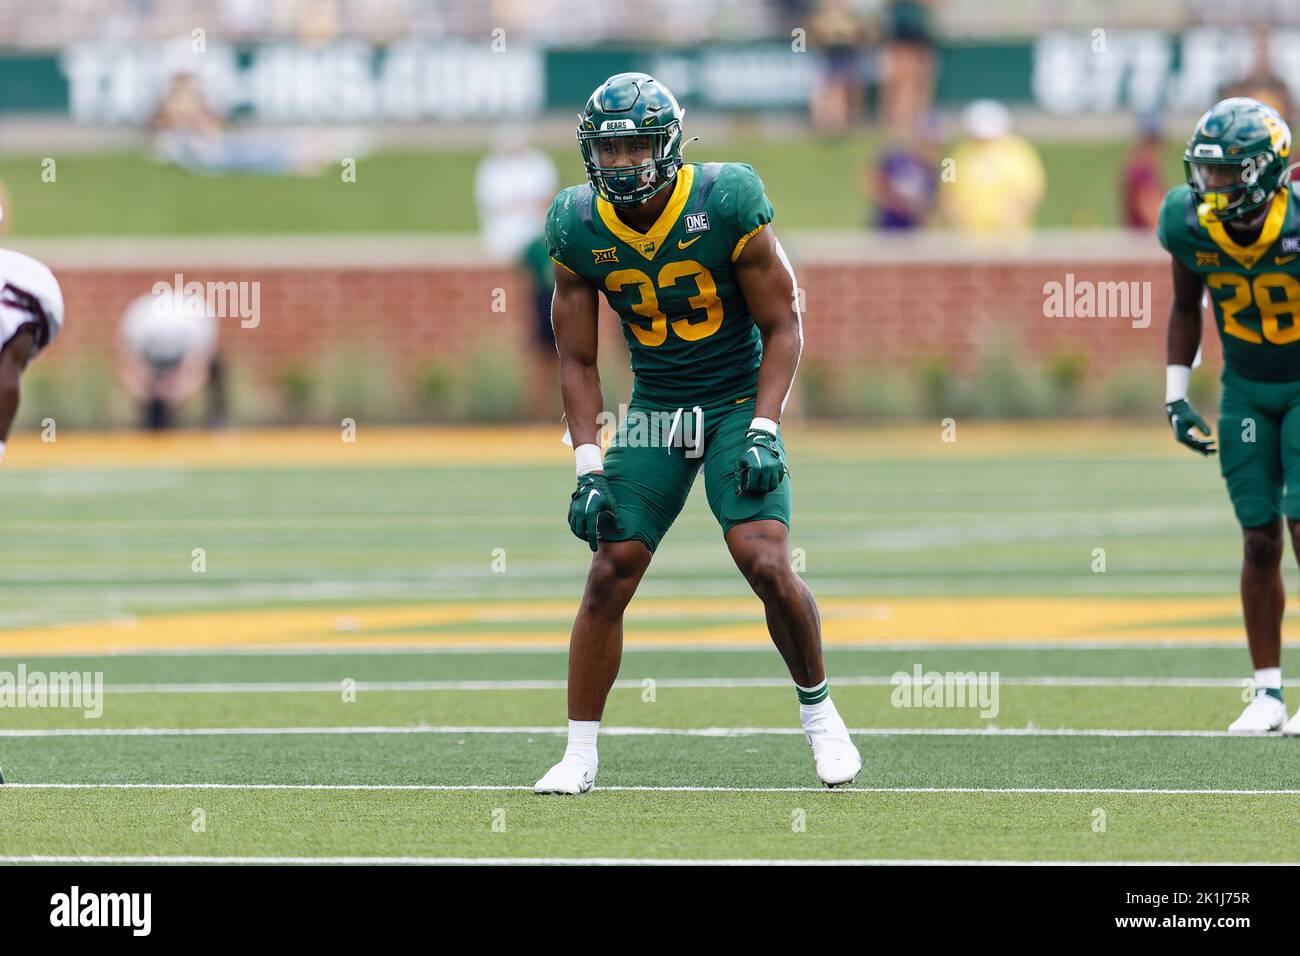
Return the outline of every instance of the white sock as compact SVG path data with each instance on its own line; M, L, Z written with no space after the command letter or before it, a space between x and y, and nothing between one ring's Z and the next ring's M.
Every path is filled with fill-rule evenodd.
M1281 667L1260 668L1255 670L1255 687L1258 689L1282 689Z
M811 705L800 704L800 711L801 723L806 726L810 719L827 714L832 714L838 716L837 710L831 698L828 696L819 703Z
M594 768L597 764L597 735L600 721L580 721L569 719L568 724L568 742L564 757L566 759L573 757Z

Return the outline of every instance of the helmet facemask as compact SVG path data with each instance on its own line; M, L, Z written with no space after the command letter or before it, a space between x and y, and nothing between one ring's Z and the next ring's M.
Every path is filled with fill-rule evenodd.
M1249 215L1264 206L1276 192L1276 187L1268 189L1259 177L1276 159L1271 153L1236 161L1186 160L1185 165L1189 184L1199 203L1207 204L1219 221L1232 221Z
M579 128L577 136L589 181L600 196L615 206L633 206L646 201L672 182L680 165L681 125L675 120L664 127L638 129L627 120L605 120L602 129L590 130ZM638 161L627 163L629 154Z

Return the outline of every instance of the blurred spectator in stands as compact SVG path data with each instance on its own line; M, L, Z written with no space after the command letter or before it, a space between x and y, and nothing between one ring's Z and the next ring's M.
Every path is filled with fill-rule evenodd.
M1290 90L1285 80L1274 70L1270 51L1271 29L1260 26L1254 34L1254 53L1252 69L1246 76L1224 89L1220 98L1235 96L1251 97L1273 107L1290 126L1293 119L1293 103Z
M874 207L874 227L885 231L917 229L927 225L934 212L938 189L940 132L939 124L933 118L922 126L921 131L887 146L874 163L864 170L864 192Z
M1121 170L1121 198L1125 225L1129 228L1150 233L1155 230L1167 186L1161 168L1162 133L1159 117L1145 116L1139 119L1141 130L1139 138L1124 158Z
M808 39L810 47L818 52L819 62L817 85L811 101L811 117L814 129L821 134L836 135L844 134L861 115L864 81L862 58L869 36L866 26L846 0L822 0L811 20Z
M1026 140L1012 133L1011 113L1002 103L992 100L977 100L963 110L963 121L968 138L957 145L952 157L952 180L941 175L940 198L942 207L950 223L961 231L974 234L1010 234L1026 232L1032 227L1038 206L1045 192L1046 178L1041 160L1035 148Z
M188 138L205 139L218 136L224 125L224 120L211 109L203 92L198 74L186 71L179 71L172 76L167 90L159 104L151 121L153 128L160 133L180 139Z
M210 107L198 75L188 70L178 70L171 78L169 86L150 121L156 133L155 148L160 158L193 172L208 174L247 173L315 175L334 159L345 155L356 158L368 150L360 141L344 142L348 135L321 130L298 134L281 131L257 130L231 131L222 115Z
M931 21L930 4L925 0L890 0L886 9L884 26L885 40L881 58L882 100L882 120L888 129L898 136L911 135L930 112L934 91L935 50L936 42Z
M341 32L341 12L339 0L298 0L295 7L297 34L300 39L309 46L318 48L338 39Z
M546 153L532 144L530 130L513 122L496 129L491 150L478 165L475 178L475 192L483 241L490 252L500 260L518 261L528 243L543 233L546 212L558 189L558 177L554 164Z
M540 410L556 407L557 354L551 322L551 301L555 277L544 237L545 214L559 187L556 168L547 154L532 144L529 131L517 123L498 128L492 150L481 162L476 172L475 191L483 242L496 259L516 265L526 277L532 318L532 341L534 358L533 407Z
M202 295L179 296L170 290L159 294L145 294L132 301L123 316L119 332L119 371L126 389L141 403L142 427L152 430L166 429L173 425L177 408L182 402L206 387L208 394L208 421L214 427L224 426L226 414L222 367L217 348L216 319Z

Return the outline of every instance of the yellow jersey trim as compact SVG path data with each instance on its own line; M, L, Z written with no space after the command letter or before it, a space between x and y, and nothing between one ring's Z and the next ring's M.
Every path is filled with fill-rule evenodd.
M598 196L596 200L597 210L604 224L617 238L640 254L647 260L653 260L681 214L687 201L694 180L694 166L683 165L676 175L677 181L669 201L650 230L645 233L638 232L618 218L615 208L606 200Z
M576 276L578 274L572 269L556 258L552 256L550 259L555 265Z
M1216 245L1244 268L1250 270L1262 259L1278 238L1285 220L1290 192L1289 186L1283 186L1271 203L1258 239L1249 246L1242 246L1235 242L1207 204L1203 203L1198 207L1198 219Z
M738 241L731 254L730 258L732 262L736 261L746 245L751 238L766 228L768 224L764 223L742 236Z

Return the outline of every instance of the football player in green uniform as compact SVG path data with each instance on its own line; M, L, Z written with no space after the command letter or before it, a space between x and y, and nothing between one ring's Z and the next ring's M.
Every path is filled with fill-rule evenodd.
M1300 710L1288 723L1280 671L1281 633L1285 597L1280 565L1284 549L1283 516L1296 554L1300 559L1300 206L1290 181L1291 131L1275 110L1253 99L1235 97L1219 102L1199 119L1184 155L1188 184L1171 189L1164 202L1156 232L1172 258L1174 297L1168 332L1166 411L1176 439L1204 456L1216 453L1210 429L1187 400L1191 367L1200 345L1202 296L1208 290L1225 355L1217 437L1221 469L1243 535L1242 600L1248 642L1255 669L1255 696L1228 729L1233 733L1266 733L1279 730L1300 737Z
M793 269L769 227L774 213L755 170L744 164L683 164L682 110L669 90L644 73L622 73L608 79L589 98L576 131L589 182L561 191L549 210L545 232L557 279L552 314L559 356L562 397L576 458L578 482L569 507L569 527L595 552L571 636L568 687L569 737L564 757L534 786L538 793L578 794L592 789L597 769L596 731L621 659L623 614L664 535L683 506L702 466L707 497L735 563L764 605L768 629L795 682L801 718L820 779L830 787L850 782L860 770L861 758L828 694L815 598L791 566L789 551L790 482L779 424L803 346L800 307ZM603 458L597 434L603 403L597 367L598 293L616 310L630 351L635 382L627 411Z

